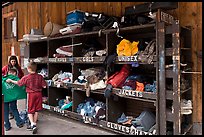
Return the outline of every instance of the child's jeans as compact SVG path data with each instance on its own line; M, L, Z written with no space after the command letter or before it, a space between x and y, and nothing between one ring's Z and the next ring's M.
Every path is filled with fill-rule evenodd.
M17 101L12 101L10 102L4 102L4 125L6 129L9 129L11 127L11 123L9 121L9 106L10 108L10 109L14 116L16 123L17 126L22 125L20 124L24 124L23 123L20 117L19 118L19 113L17 107Z

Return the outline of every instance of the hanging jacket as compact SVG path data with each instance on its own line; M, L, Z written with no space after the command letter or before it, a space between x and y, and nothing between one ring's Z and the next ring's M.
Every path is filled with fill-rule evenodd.
M16 76L12 75L7 75L3 77L2 78L2 93L4 96L4 102L10 102L16 100L25 99L27 98L27 94L25 90L25 86L19 87L18 85L11 83L7 83L6 81L7 79L11 79L17 81L20 79Z

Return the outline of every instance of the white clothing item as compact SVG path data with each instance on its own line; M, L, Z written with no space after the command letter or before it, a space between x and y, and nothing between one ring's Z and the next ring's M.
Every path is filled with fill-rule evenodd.
M107 86L106 85L103 80L100 80L99 82L89 85L92 91L93 90L99 89L103 89Z

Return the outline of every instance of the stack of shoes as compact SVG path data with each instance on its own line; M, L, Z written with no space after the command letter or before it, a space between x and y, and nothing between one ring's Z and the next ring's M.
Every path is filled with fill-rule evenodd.
M187 115L192 114L192 107L193 109L192 104L191 100L181 99L181 114Z

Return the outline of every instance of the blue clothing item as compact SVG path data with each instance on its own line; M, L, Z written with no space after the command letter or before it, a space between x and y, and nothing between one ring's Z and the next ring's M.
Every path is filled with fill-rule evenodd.
M73 104L72 101L70 102L69 103L62 106L61 109L61 110L65 110L71 108Z
M129 120L128 119L125 115L126 114L122 113L121 117L117 119L117 123L123 123Z
M27 110L23 110L19 112L19 117L23 120L21 121L25 124L28 124L29 122L28 114Z
M129 86L123 86L122 89L129 90L133 90L133 88Z
M96 109L95 111L96 106L100 106L99 107L104 109L105 111L105 104L103 102L97 101L91 98L87 98L84 103L81 103L77 106L77 110L76 110L78 114L82 114L84 116L95 117L96 113Z
M91 102L87 101L85 104L85 105L84 109L86 113L84 113L88 116L93 116L94 114L94 106L91 106Z
M156 92L156 81L154 81L152 85L150 84L146 84L145 87L145 91L150 92Z
M77 107L77 111L76 109L77 113L80 113L81 112L81 108L82 110L84 106L84 103L80 103Z
M58 101L58 105L60 109L64 104L64 100L66 99L62 99Z
M134 67L139 67L139 63L137 62L133 63L131 63L131 66Z
M17 107L17 102L16 100L14 101L8 102L4 102L4 125L6 129L9 129L11 127L11 123L9 121L9 106L10 108L10 109L14 116L16 123L17 126L21 125L22 123L23 125L23 122L19 115L19 113Z

